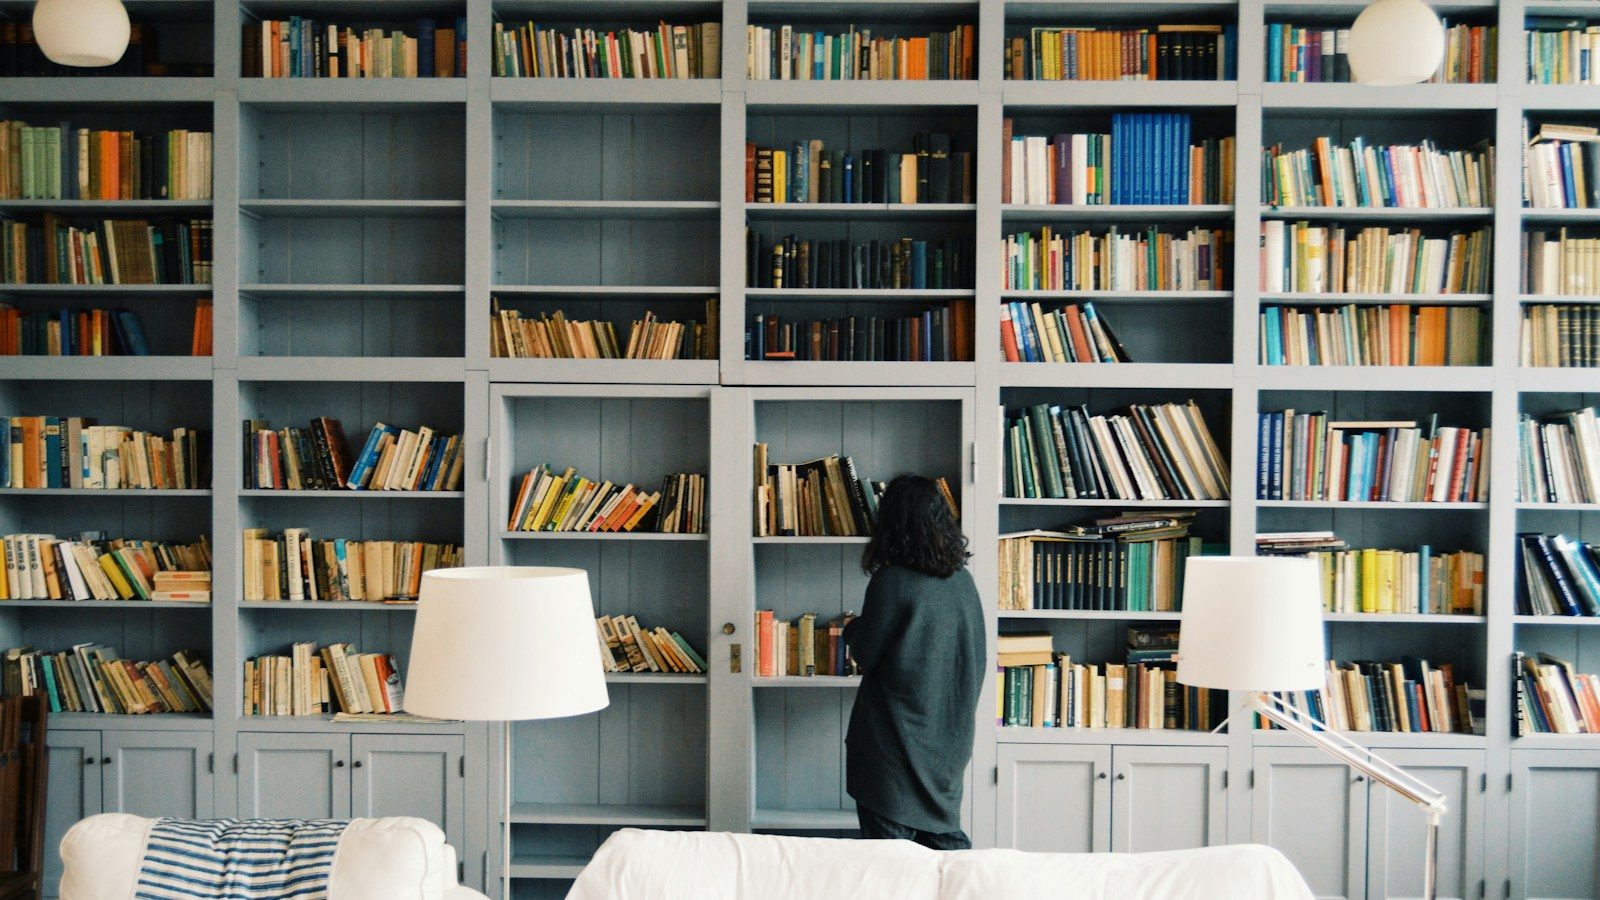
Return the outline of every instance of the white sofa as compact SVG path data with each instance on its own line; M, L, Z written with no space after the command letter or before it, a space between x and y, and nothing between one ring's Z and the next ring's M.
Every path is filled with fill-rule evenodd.
M856 897L889 900L1285 900L1313 900L1311 890L1287 859L1270 847L1250 845L1136 854L1082 854L1028 853L1012 850L932 851L906 841L874 841L625 829L610 836L580 875L566 900L814 900Z
M419 818L392 817L352 820L340 840L330 875L328 900L486 900L482 894L458 885L455 851L446 843L444 834L435 824ZM60 900L131 900L149 830L156 820L127 814L100 814L75 823L61 841L60 853L65 866L60 886Z

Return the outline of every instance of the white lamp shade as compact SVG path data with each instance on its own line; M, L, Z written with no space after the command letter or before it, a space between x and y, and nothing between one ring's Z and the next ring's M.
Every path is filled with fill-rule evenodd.
M557 718L593 712L609 705L587 575L580 569L548 567L473 567L427 571L422 577L405 692L405 711L418 715L475 721L511 721Z
M1349 35L1348 60L1354 80L1362 84L1381 86L1394 86L1421 83L1433 76L1443 59L1445 40L1443 24L1433 10L1420 0L1375 0L1354 21Z
M33 11L32 26L37 44L47 58L57 64L79 67L101 67L113 65L121 59L128 46L130 38L130 21L126 10L120 0L38 0Z
M1324 686L1325 647L1318 566L1310 559L1278 557L1192 557L1187 560L1183 597L1177 679L1192 686L1243 691L1281 691L1318 689Z

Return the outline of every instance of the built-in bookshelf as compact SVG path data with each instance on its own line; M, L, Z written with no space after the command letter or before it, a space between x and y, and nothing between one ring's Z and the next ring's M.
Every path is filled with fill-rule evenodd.
M559 897L595 846L623 826L853 834L855 819L844 790L841 740L855 680L832 675L756 677L755 612L825 622L859 609L863 536L755 537L752 529L752 446L794 464L838 453L876 480L904 470L945 476L958 500L993 633L1045 632L1074 662L1121 663L1129 626L1175 623L1176 610L998 608L998 536L1087 526L1124 513L1180 512L1203 552L1253 553L1257 533L1333 532L1353 550L1466 551L1484 556L1482 614L1327 612L1330 656L1449 663L1459 679L1485 691L1484 735L1357 732L1409 762L1487 774L1488 790L1463 800L1462 860L1446 877L1446 893L1509 880L1511 897L1554 891L1528 831L1500 826L1532 803L1538 765L1600 769L1591 734L1511 735L1511 656L1543 654L1600 672L1600 633L1589 616L1519 616L1515 602L1520 532L1600 541L1593 504L1516 498L1518 415L1547 416L1596 404L1593 340L1564 339L1600 293L1578 261L1597 217L1588 209L1523 206L1521 142L1544 125L1595 126L1593 88L1547 66L1530 79L1523 14L1587 19L1585 4L1439 4L1463 53L1448 83L1379 88L1268 79L1271 25L1301 25L1336 51L1360 4L1244 1L1086 6L1057 0L410 3L375 20L349 3L129 3L141 29L138 68L74 75L0 73L0 120L141 132L189 129L213 134L210 200L0 200L0 218L211 220L209 284L0 284L0 301L26 315L128 310L139 318L151 356L0 357L0 415L87 416L156 433L197 426L211 433L210 480L181 490L0 489L0 534L106 535L189 542L204 534L214 550L213 603L0 601L0 645L56 649L88 641L156 661L192 649L217 680L210 715L98 716L72 713L55 732L105 741L151 740L192 752L201 804L130 809L175 814L347 815L352 809L261 792L282 752L314 746L330 764L357 752L353 740L448 759L454 795L411 809L446 819L471 883L497 885L499 774L492 729L449 723L335 721L333 715L250 717L239 704L244 661L301 642L383 649L403 668L413 606L352 600L245 600L244 533L455 545L466 563L575 565L590 570L597 615L631 615L684 637L708 662L707 673L609 672L612 706L598 716L515 727L513 895ZM1017 833L1018 763L1169 753L1166 759L1220 766L1213 839L1283 845L1329 895L1404 894L1404 887L1346 884L1296 849L1310 832L1274 833L1258 814L1291 738L1234 723L1218 731L994 727L986 689L977 725L967 824L979 844ZM1228 464L1229 490L1206 500L1007 497L1002 432L1005 417L1039 404L1112 412L1194 398ZM1488 430L1488 494L1453 502L1257 498L1261 413L1294 410ZM1112 135L1115 115L1189 115L1192 143L1231 139L1231 193L1146 203L1037 202L1005 192L1010 136ZM302 427L317 415L342 421L352 453L374 422L463 435L459 491L277 491L243 487L242 422ZM1262 191L1262 151L1430 145L1480 156L1477 188L1446 205L1286 205ZM971 156L971 195L917 203L756 203L745 147L917 153L921 134ZM244 27L299 16L416 36L421 18L457 32L470 62L459 77L308 79L243 77ZM707 78L505 78L493 73L495 28L721 25L716 74ZM1349 284L1263 282L1256 248L1264 227L1480 236L1473 276L1443 293L1426 280ZM704 474L706 533L516 531L507 528L518 480L535 465L656 489L672 474ZM746 73L746 28L974 40L972 77L929 80L753 79ZM1162 235L1212 240L1207 262L1221 277L1193 281L1005 287L1007 235ZM808 324L908 320L940 311L965 353L929 362L791 359L746 344L757 316ZM962 259L933 283L762 282L751 238L952 248ZM1321 357L1272 366L1260 351L1264 312L1417 329L1420 307L1461 340L1461 354ZM636 321L694 324L714 336L694 359L497 354L494 314L608 326L623 342ZM1155 38L1157 81L1102 79L1103 71L1032 70L1035 35L1091 27ZM1002 339L1008 312L1035 329L1090 321L1110 330L1098 363L1009 359ZM213 299L213 356L191 356L198 300ZM1194 46L1215 68L1160 69L1160 47ZM29 6L0 2L0 43ZM1522 256L1536 235L1572 246Z

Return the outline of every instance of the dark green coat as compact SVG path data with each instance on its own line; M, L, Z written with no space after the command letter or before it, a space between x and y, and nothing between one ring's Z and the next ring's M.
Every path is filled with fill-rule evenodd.
M851 653L864 672L850 720L846 741L846 789L857 802L884 817L917 830L941 834L959 830L964 771L971 758L976 709L987 660L981 600L970 573L965 568L944 579L891 565L873 574L861 614L843 632Z

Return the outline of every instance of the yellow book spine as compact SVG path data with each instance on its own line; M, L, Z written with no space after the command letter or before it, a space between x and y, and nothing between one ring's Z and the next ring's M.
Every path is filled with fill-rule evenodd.
M101 568L106 574L117 592L120 599L130 599L136 597L134 589L122 571L108 553L99 557L98 562Z
M1378 581L1377 560L1376 550L1368 549L1361 550L1360 586L1361 610L1364 613L1378 612L1377 585Z

